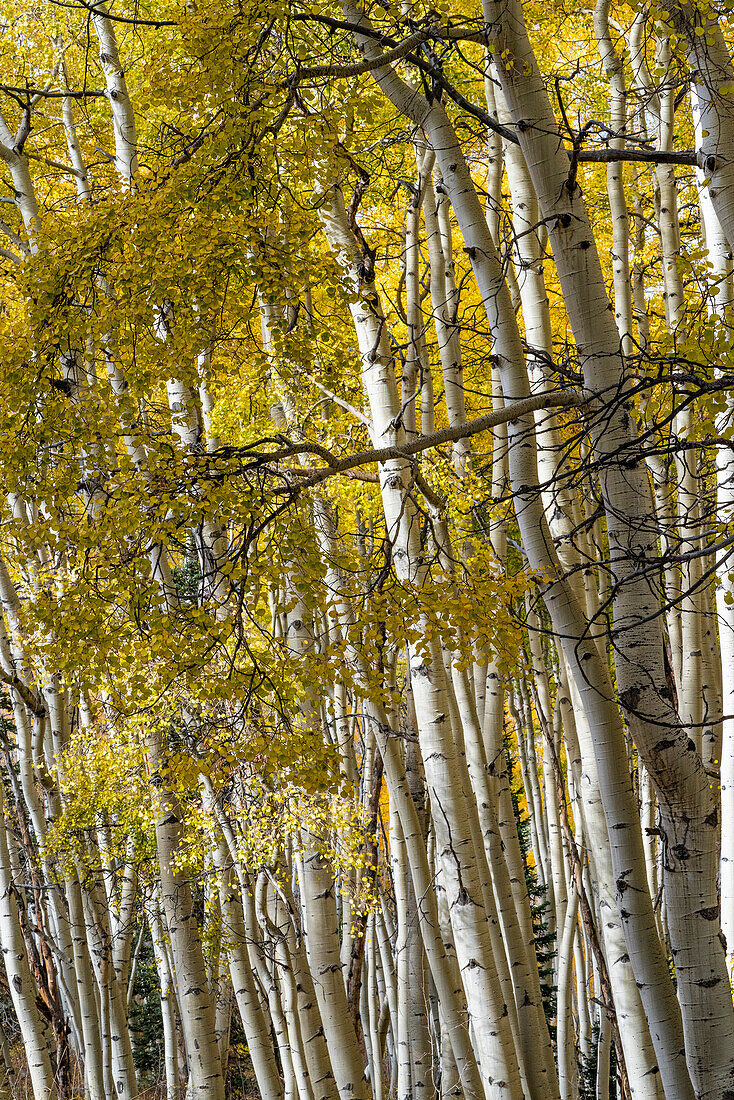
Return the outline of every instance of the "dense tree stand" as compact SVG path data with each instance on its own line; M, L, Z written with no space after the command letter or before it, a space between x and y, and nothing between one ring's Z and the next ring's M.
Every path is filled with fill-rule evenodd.
M139 0L3 0L0 44L0 830L0 1100L451 1100L734 1100L734 27L719 0L576 4L505 0L459 4Z

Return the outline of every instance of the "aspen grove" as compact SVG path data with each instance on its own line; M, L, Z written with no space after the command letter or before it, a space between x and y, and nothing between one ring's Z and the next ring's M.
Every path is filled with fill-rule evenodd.
M723 0L0 0L0 1100L734 1100L734 28Z

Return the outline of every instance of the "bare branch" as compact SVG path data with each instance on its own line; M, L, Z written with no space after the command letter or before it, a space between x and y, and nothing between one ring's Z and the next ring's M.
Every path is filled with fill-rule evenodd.
M405 56L427 39L429 32L421 31L406 39L386 52L380 59L374 60L367 59L361 62L349 65L329 65L315 66L304 69L299 69L296 75L299 81L324 77L345 78L363 74L400 59Z
M88 3L83 0L67 3L62 0L50 0L56 6L74 10L83 9L94 15L101 15L105 18L115 22L132 25L148 26L155 28L170 26L179 26L177 22L169 20L154 20L142 18L114 15L97 4Z
M106 96L106 92L102 90L97 90L87 89L83 91L57 91L45 89L25 89L10 85L4 84L0 84L0 91L6 92L14 97L18 95L27 95L30 91L34 98L50 98L55 99L72 98L83 99L89 97L93 97Z

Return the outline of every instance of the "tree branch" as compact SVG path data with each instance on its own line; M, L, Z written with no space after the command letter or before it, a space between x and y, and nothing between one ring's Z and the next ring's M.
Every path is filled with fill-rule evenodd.
M336 459L327 471L316 471L312 478L314 484L333 473L341 473L358 466L374 463L382 463L392 459L409 458L428 449L467 438L497 426L515 421L534 412L545 409L577 406L588 401L589 395L575 391L567 391L554 394L543 394L513 402L509 406L470 420L465 423L420 436L401 445L370 449L342 459ZM301 443L299 447L302 451L305 446Z
M369 72L402 58L427 39L428 31L421 31L412 35L386 52L379 60L367 60L349 65L322 65L298 70L296 75L299 81L307 79L326 77L343 78L359 75Z
M99 4L88 3L83 0L67 3L62 0L50 0L56 6L73 10L78 9L83 9L95 15L100 15L109 20L124 24L146 26L157 28L168 26L179 26L177 22L169 20L154 20L142 18L113 15Z
M54 91L34 88L28 89L21 88L5 84L0 84L0 90L14 96L19 95L26 95L30 92L35 97L58 99L71 98L83 99L89 97L95 97L106 96L106 92L102 90L66 91Z
M390 48L381 59L340 67L323 66L307 72L315 76L321 75L339 77L372 71L391 61L404 57L426 72L455 103L500 136L514 144L518 144L519 140L513 129L500 123L484 109L471 102L448 81L439 65L412 52L411 38L399 43L392 37L350 22L320 15L304 14L294 18L321 23L333 29L342 29L371 37ZM699 167L699 154L694 150L669 151L645 149L606 149L566 151L570 160L573 156L578 162L602 163L629 161ZM433 27L411 37L421 43L433 36L439 40L464 38L484 40L482 32L459 32L450 28L445 34Z
M304 480L297 485L299 489L312 487L337 474L348 474L357 467L375 463L383 463L392 459L409 459L427 449L464 439L502 424L510 423L543 409L564 408L582 405L590 399L590 394L577 391L565 391L548 394L541 394L513 402L508 406L455 426L417 437L408 443L381 448L372 448L340 459L322 445L303 440L291 441L281 435L274 440L283 444L279 449L268 453L248 447L225 447L201 456L205 462L225 458L239 456L247 460L243 468L248 470L274 465L298 454L310 453L325 460L326 467L319 470L307 471L301 468L278 471L282 473L305 475ZM214 478L231 475L232 471L213 470L210 476Z

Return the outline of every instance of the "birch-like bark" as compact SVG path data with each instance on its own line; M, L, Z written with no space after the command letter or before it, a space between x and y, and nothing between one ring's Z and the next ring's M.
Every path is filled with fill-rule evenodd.
M714 720L710 727L703 730L704 763L709 774L720 775L721 819L720 888L722 933L726 941L727 963L730 978L734 983L734 719L729 716L734 715L734 577L728 557L718 571L715 598L721 682L720 713L724 715L722 723L717 722L716 701L712 699L707 709L713 710ZM732 282L732 247L722 229L712 196L711 185L706 171L698 169L696 173L700 211L704 229L712 280L710 309L730 332L733 293ZM721 530L727 531L734 520L734 458L730 449L723 446L716 449L716 518ZM709 135L703 136L705 101L701 101L696 81L691 87L692 107L697 146L701 148ZM717 432L722 436L730 429L734 406L729 398L717 417ZM708 618L703 641L713 624Z
M596 647L588 644L585 620L566 585L560 580L553 585L548 606L583 696L591 720L603 734L597 740L599 774L610 827L618 890L625 895L624 918L629 933L627 941L646 1003L662 1072L683 1097L692 1095L686 1071L675 1054L683 1048L679 1012L659 943L646 884L639 821L631 784L612 761L625 758L622 732L606 668L602 667ZM473 266L495 338L495 350L503 375L505 395L524 396L529 392L520 341L500 267L463 155L440 104L430 104L410 93L393 72L385 67L374 69L374 76L398 108L425 128L440 163L445 162L444 176ZM532 437L532 426L519 421L512 429L510 440L522 433L518 447L510 447L511 480L516 488L516 509L526 549L533 567L555 573L546 526L529 487L537 484L534 456L526 440ZM563 180L553 180L553 206L569 173L565 165ZM378 53L371 40L357 38L367 57ZM543 109L544 89L534 86L535 110ZM526 40L523 49L530 73L536 71ZM545 161L553 165L558 138L552 138L553 153L544 152ZM536 166L536 151L525 156L532 174ZM513 29L524 28L520 15L513 9ZM504 93L511 101L517 90L509 81ZM363 19L352 7L347 9L352 21ZM487 22L499 28L494 11ZM544 179L541 203L548 196ZM599 309L594 314L595 324L599 325ZM597 691L600 684L608 684L604 692ZM556 125L547 120L544 130ZM513 41L512 56L519 54ZM614 325L614 345L619 345ZM529 85L523 76L522 89ZM587 233L583 239L591 246Z
M109 904L99 881L90 880L85 885L82 892L88 938L95 969L100 999L106 1007L102 1015L102 1022L109 1050L110 1065L109 1069L116 1095L123 1100L134 1100L138 1091L131 1040L127 1018L126 983L121 983L114 964Z
M612 266L616 323L623 353L627 355L632 351L633 317L630 278L629 251L629 219L625 194L623 161L608 163L606 171L612 230ZM610 101L610 127L612 135L609 148L623 148L626 129L626 90L623 62L613 43L609 22L610 0L597 0L594 12L594 27L600 56L609 83Z
M690 750L688 733L678 718L664 687L663 646L656 593L638 573L636 562L654 550L654 522L650 521L649 490L644 467L616 463L614 456L635 444L635 429L624 408L594 436L598 456L608 464L602 477L612 569L618 586L615 602L616 674L620 698L629 718L639 751L662 795L663 825L674 864L666 880L669 926L675 954L680 1002L684 1013L688 1065L702 1096L734 1071L734 1054L718 1052L713 1065L704 1054L713 1037L734 1025L734 1017L719 936L713 864L716 857L717 810L699 757ZM518 134L538 193L542 214L556 217L551 233L555 259L589 387L609 390L623 383L624 371L587 215L578 187L568 185L568 169L557 141L557 130L527 36L520 7L514 1L502 9L488 2L484 13L496 32L496 44L534 75L516 82L509 66L503 67L503 85L515 121L532 116L541 126L521 128ZM599 769L607 817L615 811ZM618 864L618 888L629 895ZM645 914L645 925L649 928L651 912Z
M470 784L456 746L456 731L450 730L450 709L445 672L439 647L435 642L426 649L410 647L411 674L422 753L433 804L444 866L452 897L450 908L459 961L462 966L484 1076L505 1083L508 1097L519 1093L519 1070L506 1012L493 961L483 909L471 823L475 813L465 797ZM376 295L371 287L371 309L361 300L351 307L362 355L364 387L370 401L375 439L387 442L394 437L398 402L390 351L375 309ZM407 490L407 462L398 459L382 464L380 478L388 534L393 546L392 556L398 576L408 584L421 583L424 572L415 507ZM323 195L321 213L328 241L352 274L361 268L359 248L349 228L340 193L332 188ZM422 634L427 635L426 623L418 622ZM471 959L481 962L465 969Z
M174 982L168 948L164 931L159 900L159 891L155 889L145 903L146 914L150 930L155 962L160 985L162 1024L163 1029L166 1100L179 1100L180 1086L177 1041L177 1008Z
M314 847L310 847L296 860L302 907L303 930L308 968L311 974L333 1073L341 1100L353 1097L369 1097L370 1091L348 1003L339 948L338 923L334 892L335 888L332 870L323 855Z
M18 913L18 893L13 879L5 820L5 806L2 787L0 783L0 943L11 997L20 1029L33 1092L34 1100L56 1100L57 1093L50 1053L52 1048L48 1027L37 1006L37 993L29 964Z
M115 166L123 186L128 189L133 187L138 167L137 139L135 117L127 86L124 70L122 66L113 22L108 16L106 3L95 4L92 20L99 43L99 56L104 76L113 122L115 145Z
M698 152L701 165L710 181L709 192L713 207L730 247L734 251L734 112L731 107L734 84L734 67L716 12L696 0L686 4L681 0L665 0L661 6L669 15L673 28L684 41L700 123L700 146Z
M391 722L382 705L372 697L365 700L365 715L372 728L384 766L391 806L400 818L418 910L418 918L431 976L436 988L445 1024L444 1036L450 1042L466 1100L477 1100L483 1093L477 1062L469 1041L464 1008L464 994L454 951L448 952L442 937L433 875L427 857L423 831L416 806L407 782L403 763L398 753ZM353 611L346 602L344 594L348 589L336 569L331 569L328 583L335 600L345 640L349 637L348 627L353 620ZM334 531L327 510L319 509L317 531L328 562L333 560ZM359 651L347 643L348 660L366 686L369 681ZM394 1022L397 1018L397 997L391 993L391 1015ZM345 245L349 238L343 237Z
M734 983L734 574L731 563L728 559L721 570L722 582L716 591L721 661L723 713L720 765L721 812L721 845L720 868L721 910L722 932L725 938L728 970ZM734 521L734 452L727 448L719 448L717 452L717 519L724 530L730 529ZM728 428L734 417L734 404L728 401L726 411L721 417L722 427Z
M441 197L435 190L432 178L426 178L423 204L430 269L430 293L446 403L446 410L449 426L465 423L466 413L459 329L452 314L455 303L452 277L453 257L446 258L444 247L451 247L450 224L441 232L440 218L439 214ZM458 476L463 478L470 453L469 441L465 439L455 443L452 452L453 464Z
M169 790L163 775L166 765L157 734L148 738L155 803L155 826L161 889L161 904L171 944L171 954L186 1052L191 1100L224 1100L224 1083L215 1024L215 1012L208 984L198 925L194 911L190 884L186 873L176 865L180 854L183 829L181 809L173 792Z
M213 858L217 873L223 929L226 936L228 963L235 997L261 1097L265 1100L282 1100L284 1093L276 1062L268 1025L263 1012L247 950L247 940L241 898L236 892L228 871L229 853L225 841L213 839ZM214 795L210 783L205 795L205 804L214 816L218 816L213 806Z
M578 897L577 891L573 887L564 916L564 921L559 945L557 1011L557 1042L559 1081L561 1100L571 1100L576 1093L574 1068L575 1056L570 1000L573 975L573 944L577 929Z

